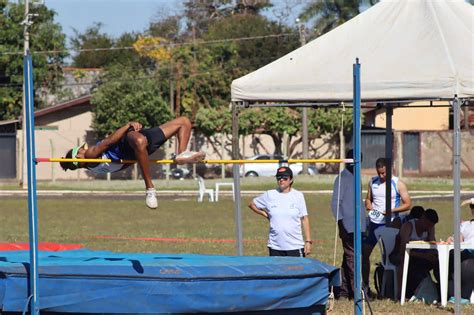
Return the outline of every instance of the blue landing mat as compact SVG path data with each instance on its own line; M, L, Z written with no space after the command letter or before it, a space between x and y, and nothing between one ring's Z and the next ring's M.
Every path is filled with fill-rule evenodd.
M313 259L286 257L217 256L186 254L157 254L117 253L102 251L93 251L81 249L61 252L39 252L39 306L42 311L54 312L123 314L128 313L215 313L260 311L295 310L327 305L328 287L339 283L339 274L338 269ZM1 310L9 312L22 312L27 300L29 252L25 251L0 252L0 302Z

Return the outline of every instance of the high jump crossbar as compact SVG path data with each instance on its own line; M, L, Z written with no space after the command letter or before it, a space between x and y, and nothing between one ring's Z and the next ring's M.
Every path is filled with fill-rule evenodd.
M189 163L192 164L238 164L261 163L330 163L354 163L354 159L294 159L280 160L276 159L260 160L250 160L246 159L236 160L228 159L230 160L205 160L195 163ZM45 162L69 162L92 163L109 163L132 164L138 162L135 160L123 160L101 159L90 159L68 158L35 158L36 163ZM174 160L149 160L150 163L161 164L171 164L177 162Z

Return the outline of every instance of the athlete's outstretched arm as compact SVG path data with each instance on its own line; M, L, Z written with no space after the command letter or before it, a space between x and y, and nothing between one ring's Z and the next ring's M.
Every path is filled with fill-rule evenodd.
M102 153L106 151L110 147L115 144L119 142L122 137L126 135L130 128L135 131L138 131L142 129L142 125L137 122L130 122L118 129L113 133L97 144L90 147L86 150L85 154L85 158L96 158L101 157Z

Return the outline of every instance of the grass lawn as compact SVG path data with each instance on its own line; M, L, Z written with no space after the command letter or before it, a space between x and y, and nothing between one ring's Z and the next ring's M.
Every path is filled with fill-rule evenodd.
M72 180L68 181L38 181L38 189L45 190L89 190L108 191L112 190L129 191L142 191L144 186L142 180L113 180L109 181L103 180ZM433 178L403 177L403 179L407 184L409 191L429 190L448 191L453 191L453 186L452 179L439 177ZM333 183L336 175L324 174L311 176L309 175L298 175L295 179L299 190L332 190ZM174 180L158 179L160 180L153 180L158 190L197 190L197 183L194 179ZM241 190L265 190L273 188L275 184L274 177L249 177L245 178L241 178ZM465 178L461 180L461 190L474 192L474 179L470 178ZM16 190L20 188L16 181L0 181L0 190ZM214 187L214 183L226 181L231 182L233 178L219 179L206 179L205 182L209 188ZM362 189L366 190L370 176L364 175L362 178Z
M154 211L147 209L142 198L121 198L117 196L110 198L81 197L72 199L70 198L38 197L39 239L43 242L74 243L81 244L90 249L123 252L193 253L235 255L236 244L216 241L235 239L235 229L233 203L230 197L222 197L218 203L197 203L194 197L182 197L178 193L174 196L159 198L159 209ZM310 215L313 237L315 241L314 250L311 257L333 265L335 224L329 209L330 195L308 194L306 198ZM28 242L28 214L26 198L2 197L0 204L0 242ZM252 197L248 196L242 198L244 255L267 256L266 244L268 225L264 219L254 214L246 206ZM446 309L418 304L408 304L402 307L397 303L388 300L372 301L372 308L376 314L438 314L446 314L452 312L452 307ZM437 238L445 238L452 234L452 200L429 199L424 201L416 200L418 204L438 210L440 222L437 226ZM353 303L336 301L333 314L353 314ZM133 240L128 238L179 238L181 241ZM474 306L462 306L463 314L474 313ZM341 248L338 242L336 265L341 265ZM378 251L374 249L372 266L381 259ZM466 220L469 216L468 209L462 209L462 218ZM99 238L103 236L113 237L118 239ZM296 183L295 188L300 188Z

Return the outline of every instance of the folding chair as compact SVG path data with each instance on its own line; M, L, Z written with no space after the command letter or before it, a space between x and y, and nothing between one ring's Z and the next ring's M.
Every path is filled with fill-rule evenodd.
M198 176L195 178L198 182L199 189L198 194L198 202L202 202L205 194L208 194L209 196L209 200L210 202L214 202L214 190L212 189L207 189L205 186L204 179L200 176Z
M381 262L384 269L381 292L382 296L386 296L387 276L387 271L391 271L393 274L393 291L395 300L398 291L398 287L397 266L391 263L389 259L389 256L392 252L395 246L396 241L396 237L399 233L399 229L394 228L390 227L379 227L373 232L378 240L379 247L382 254L382 258Z

